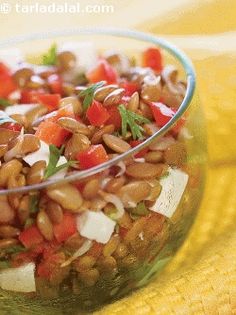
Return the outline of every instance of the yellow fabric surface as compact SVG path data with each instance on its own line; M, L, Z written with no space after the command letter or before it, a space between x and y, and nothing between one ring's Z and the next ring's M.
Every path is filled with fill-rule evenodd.
M199 2L195 10L183 10L171 24L170 18L166 24L163 18L158 22L153 20L140 26L141 29L159 33L174 34L173 40L182 46L192 58L197 70L199 92L207 120L209 158L208 177L203 201L196 221L186 241L171 263L167 266L164 272L148 286L123 299L96 312L97 315L166 314L196 315L201 314L212 315L225 315L236 314L236 175L236 52L232 51L231 46L235 40L235 33L222 35L217 48L217 34L215 38L214 49L208 47L208 36L201 42L201 36L196 37L197 44L189 48L189 34L195 34L205 29L210 33L222 32L236 30L236 1L211 1ZM188 34L186 38L178 36L183 34Z

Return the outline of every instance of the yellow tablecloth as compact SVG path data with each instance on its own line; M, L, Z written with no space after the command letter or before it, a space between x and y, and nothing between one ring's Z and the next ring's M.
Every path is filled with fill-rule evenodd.
M230 0L89 0L80 0L81 5L90 3L113 4L115 9L113 14L79 15L34 15L20 15L13 12L9 15L0 15L1 26L0 31L0 38L35 31L39 31L85 25L106 25L124 27L130 27L163 35L164 34L187 52L193 60L197 70L198 80L198 88L207 119L208 135L209 159L208 179L204 198L196 221L188 238L182 248L160 277L147 287L135 293L131 296L106 307L95 314L106 315L142 315L147 314L214 315L225 315L236 314L236 171L236 41L236 0ZM50 4L52 0L44 0L39 2ZM37 1L26 0L23 2L32 4ZM15 0L2 1L16 4ZM57 0L61 3L66 1Z
M236 1L227 0L225 1L196 1L197 5L194 9L186 7L171 16L167 21L163 18L146 22L140 26L141 29L158 33L175 34L171 38L191 55L196 67L198 78L198 88L207 119L209 158L208 178L204 198L196 221L188 238L181 249L162 275L147 287L122 300L104 308L95 314L104 315L168 314L195 315L202 314L225 315L236 314L236 173L236 51L235 47L236 37ZM231 33L219 34L216 33L231 31ZM201 33L194 37L190 35ZM204 36L203 32L209 34Z

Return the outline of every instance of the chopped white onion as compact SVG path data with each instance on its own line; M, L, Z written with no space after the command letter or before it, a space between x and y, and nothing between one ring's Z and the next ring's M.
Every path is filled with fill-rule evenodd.
M178 169L175 169L169 168L169 172L167 177L165 177L161 178L160 183L162 187L162 188L161 192L155 203L150 209L151 210L155 212L159 213L169 218L171 218L173 215L175 211L178 206L184 192L188 181L188 174Z
M35 268L35 264L33 263L29 263L29 264L16 268L9 268L1 271L0 274L0 287L4 290L14 291L19 292L35 292L36 290L35 279L34 274Z
M139 163L144 163L145 161L145 159L143 158L134 158L134 160L133 158L134 162Z
M175 139L174 138L170 136L166 136L156 140L156 141L149 146L150 150L155 151L163 151L165 150L170 146L175 143Z
M79 257L83 255L87 252L89 251L89 250L92 246L92 241L90 240L85 240L85 241L81 247L67 260L62 264L61 263L61 267L65 267L71 264L71 262L72 262Z
M97 241L99 243L105 244L109 241L111 236L114 231L116 223L116 222L112 220L108 217L102 212L98 212L90 211L89 210L82 213L82 215L77 216L77 228L81 236L82 236L88 239Z
M0 62L2 62L6 64L10 69L15 70L19 65L21 63L24 61L24 57L22 52L20 49L16 48L12 48L10 49L1 49L0 52Z
M179 133L179 137L182 137L186 139L192 139L193 137L189 131L186 127L185 127L181 128L181 129Z
M103 190L105 188L108 183L112 178L110 177L106 177L102 179L100 183L100 186Z
M75 55L76 59L76 65L74 70L77 72L84 71L86 71L93 67L96 63L98 58L97 55L96 49L93 43L91 42L87 42L74 41L70 42L66 42L57 48L59 52L68 51L72 52Z
M121 218L124 214L125 210L124 211L124 206L120 198L117 196L113 194L106 193L102 191L101 190L100 194L106 202L111 203L116 207L117 211L117 212L113 214L113 218L116 220Z
M16 101L17 99L17 101L20 100L21 96L21 91L20 90L16 90L14 91L8 95L8 99L11 100L12 100Z
M24 115L31 111L32 110L39 105L37 104L16 104L18 105L13 105L6 107L5 112L8 116L16 114Z
M124 162L122 161L120 161L116 166L120 167L120 171L117 173L115 177L119 177L123 175L126 171L126 166Z
M16 157L17 158L23 157L22 156L22 147L24 139L24 128L22 128L20 133L19 135L16 139L16 145L8 151L5 153L4 157L4 161L7 162L11 160Z

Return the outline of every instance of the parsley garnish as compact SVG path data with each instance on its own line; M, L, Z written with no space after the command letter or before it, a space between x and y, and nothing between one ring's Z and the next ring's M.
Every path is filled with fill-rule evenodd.
M5 252L7 254L15 254L26 251L27 249L21 245L14 245L16 246L12 246L6 249Z
M86 111L89 107L91 104L93 100L95 91L99 88L103 86L105 83L105 81L101 81L99 82L91 85L87 88L79 93L79 97L84 97L83 104L83 110Z
M1 106L6 107L12 105L7 99L1 98L0 99L0 104Z
M48 66L52 65L56 65L57 59L57 45L55 44L53 44L45 55L43 55L43 62L42 60L43 65L48 65Z
M149 211L146 206L144 202L139 202L141 203L137 203L139 204L134 208L129 209L130 213L130 217L134 220L137 220L141 216L145 216L149 214Z
M39 210L39 198L37 194L32 194L34 195L30 195L30 203L29 210L30 208L30 213L37 213Z
M143 137L142 132L143 134L143 129L139 124L148 123L150 122L148 119L129 110L127 110L123 104L122 104L118 106L118 107L122 120L122 136L125 137L127 133L128 125L129 127L131 132L134 140L138 138L142 138Z
M49 145L49 151L50 153L49 162L45 171L44 178L46 179L63 169L68 167L71 166L77 162L74 161L69 161L59 166L57 166L59 160L62 153L64 149L64 146L63 146L59 149L54 145Z

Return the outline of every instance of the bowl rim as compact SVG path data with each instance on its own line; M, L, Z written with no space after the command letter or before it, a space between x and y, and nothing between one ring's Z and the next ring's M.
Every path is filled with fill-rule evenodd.
M48 180L42 183L15 188L10 189L0 190L0 195L6 195L14 193L25 193L31 191L40 190L56 184L61 184L80 180L103 171L140 151L149 145L156 139L164 135L183 115L188 108L190 104L194 94L196 83L196 77L194 68L191 61L184 52L168 41L161 37L158 37L152 34L129 29L109 27L78 27L74 28L71 28L26 34L6 39L0 41L0 49L7 48L13 45L40 40L50 39L60 37L83 35L104 35L128 38L150 43L162 48L179 61L185 72L187 84L186 93L184 98L177 112L170 120L170 121L161 128L154 134L135 147L126 152L121 154L106 162L89 169L81 171L75 171L71 174L64 177L64 178Z

